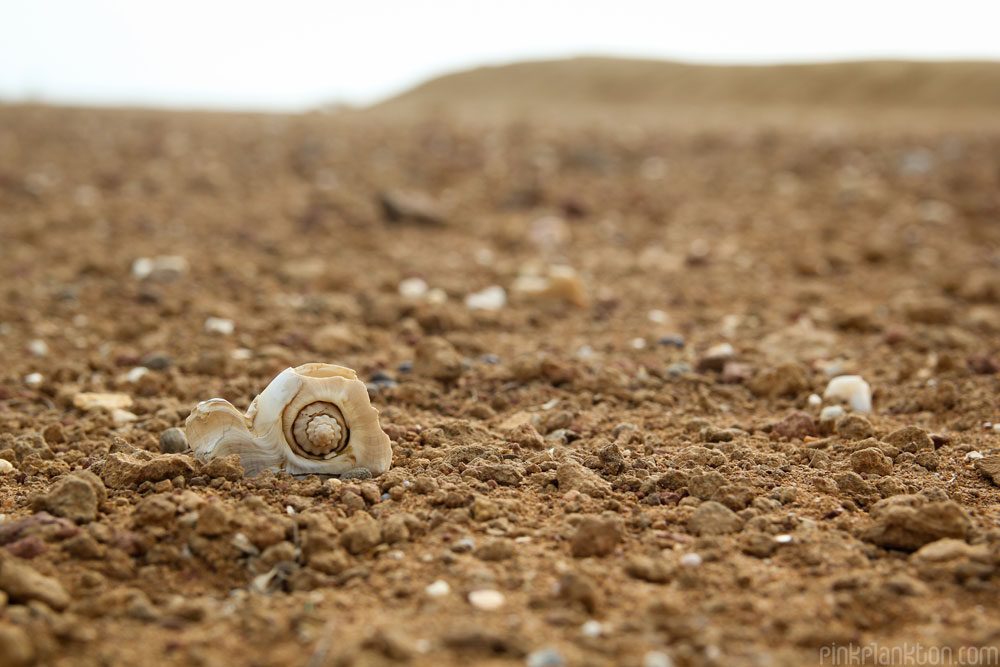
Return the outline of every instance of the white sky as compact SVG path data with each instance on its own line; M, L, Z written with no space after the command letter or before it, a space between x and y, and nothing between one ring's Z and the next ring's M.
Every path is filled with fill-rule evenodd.
M1000 60L1000 0L565 0L270 0L0 0L0 99L70 103L299 110L334 101L365 104L393 94L434 75L484 64L576 55L614 55L676 59L699 62L755 63L873 58L968 59Z

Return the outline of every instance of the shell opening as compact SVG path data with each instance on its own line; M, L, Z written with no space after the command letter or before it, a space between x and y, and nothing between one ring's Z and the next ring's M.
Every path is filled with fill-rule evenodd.
M350 433L341 410L335 404L323 401L318 401L305 406L296 416L292 425L292 448L301 456L316 459L328 459L340 453L346 448Z

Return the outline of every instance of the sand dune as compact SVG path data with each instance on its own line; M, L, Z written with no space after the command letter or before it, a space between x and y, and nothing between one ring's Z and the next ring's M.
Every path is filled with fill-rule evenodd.
M987 110L1000 107L1000 62L946 62L866 61L841 63L756 66L729 66L695 65L661 61L584 57L564 60L530 62L479 68L438 77L373 107L377 110L393 112L431 111L445 108L453 111L554 109L583 106L609 108L646 108L714 106L918 108L932 110Z

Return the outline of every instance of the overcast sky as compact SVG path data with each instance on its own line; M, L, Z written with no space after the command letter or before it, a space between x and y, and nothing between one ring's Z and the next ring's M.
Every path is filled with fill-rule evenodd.
M92 104L123 104L215 108L307 109L327 102L369 103L393 94L434 75L484 64L575 55L616 55L732 63L793 62L872 58L970 59L1000 60L1000 0L844 0L817 2L806 0L424 0L325 0L0 0L0 99Z

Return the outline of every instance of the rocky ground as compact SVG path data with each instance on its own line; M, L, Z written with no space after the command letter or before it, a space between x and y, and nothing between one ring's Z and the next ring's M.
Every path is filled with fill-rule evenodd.
M798 665L819 663L834 646L995 647L1000 641L1000 493L1000 131L931 124L866 128L862 122L780 128L744 123L706 129L691 124L387 121L364 115L250 116L0 107L0 486L0 665L468 665ZM282 369L312 360L343 364L363 376L394 448L393 469L376 479L245 475L237 459L198 462L177 429L198 401L222 396L242 409ZM826 387L840 375L860 375L873 391L872 411L864 412L864 384L849 386L845 411Z

